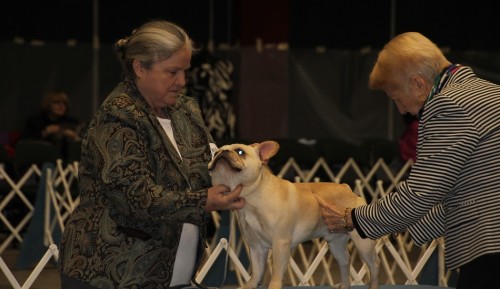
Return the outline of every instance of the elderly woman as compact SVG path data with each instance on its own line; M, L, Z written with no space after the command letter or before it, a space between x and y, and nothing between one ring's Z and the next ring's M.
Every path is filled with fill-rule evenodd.
M151 21L136 29L130 37L118 41L116 45L119 58L123 64L125 77L108 96L91 122L83 140L82 153L79 170L80 202L67 221L62 240L60 262L62 288L99 288L103 289L120 288L180 288L190 286L205 244L206 225L209 221L211 211L243 208L245 201L239 197L241 186L229 193L229 188L223 185L212 186L208 172L208 163L216 146L203 121L198 104L191 98L179 93L185 84L185 74L189 66L194 46L185 31L175 24L165 21Z
M355 228L362 237L379 238L386 234L407 229L416 243L420 245L435 238L445 236L446 247L445 258L448 269L460 269L457 289L486 289L498 283L500 256L500 157L500 86L478 77L470 67L450 62L436 45L420 33L408 32L396 36L380 52L369 79L370 88L383 90L395 103L400 113L411 113L419 118L417 149L417 158L408 178L397 190L372 204L353 209L345 208L319 200L327 227L333 231L348 231Z

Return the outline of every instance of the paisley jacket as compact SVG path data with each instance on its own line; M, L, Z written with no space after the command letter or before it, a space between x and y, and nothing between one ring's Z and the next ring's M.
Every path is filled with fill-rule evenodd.
M99 288L169 288L183 223L191 223L200 226L200 244L205 244L206 225L210 217L204 210L210 180L207 165L211 158L209 143L214 142L204 123L198 104L191 98L180 94L175 106L166 108L170 115L175 137L182 160L145 100L131 81L122 81L104 102L90 124L82 145L82 152L79 170L80 203L67 220L60 248L60 268L62 274Z

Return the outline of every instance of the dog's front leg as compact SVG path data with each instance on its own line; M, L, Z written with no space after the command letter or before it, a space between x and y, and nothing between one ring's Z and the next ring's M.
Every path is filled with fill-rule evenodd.
M246 282L244 286L238 289L252 289L257 288L260 281L262 280L266 265L267 258L269 253L268 247L258 244L249 244L249 248L251 271L251 276L250 281Z
M283 285L283 280L286 269L287 269L290 256L291 244L291 240L273 240L272 251L272 273L270 282L269 289L281 289Z

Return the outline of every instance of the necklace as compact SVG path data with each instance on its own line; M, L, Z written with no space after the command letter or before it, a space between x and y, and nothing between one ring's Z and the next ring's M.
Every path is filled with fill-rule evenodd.
M456 72L461 65L459 64L452 64L446 68L437 76L436 77L434 84L428 97L426 101L426 103L430 101L436 94L440 92L444 85L446 81L450 76Z
M458 64L451 64L451 65L445 68L440 74L436 76L433 87L432 88L424 104L417 115L417 118L420 119L423 113L424 108L426 104L432 100L435 95L439 93L450 76L454 74L462 65Z

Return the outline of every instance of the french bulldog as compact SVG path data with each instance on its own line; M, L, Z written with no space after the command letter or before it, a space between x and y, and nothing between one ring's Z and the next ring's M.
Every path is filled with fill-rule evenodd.
M361 238L355 230L345 233L330 233L321 216L320 208L314 193L328 202L337 202L346 207L355 207L365 204L365 201L354 193L347 184L339 184L331 182L292 183L273 174L268 165L269 160L279 151L279 144L273 140L249 145L241 144L231 144L222 146L215 152L214 157L208 166L213 184L225 184L233 190L239 183L243 186L240 196L246 199L245 207L236 211L242 234L249 249L251 269L251 278L241 288L245 289L256 288L262 280L270 249L272 254L272 271L268 289L282 289L283 279L292 251L300 243L317 238L323 238L328 244L331 252L339 265L341 278L340 282L332 288L347 289L350 285L349 271L350 267L350 255L347 248L348 240L352 240L363 260L367 264L370 275L369 289L378 289L379 263L374 240Z

